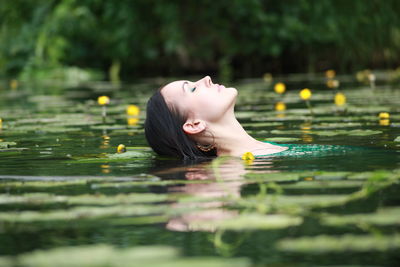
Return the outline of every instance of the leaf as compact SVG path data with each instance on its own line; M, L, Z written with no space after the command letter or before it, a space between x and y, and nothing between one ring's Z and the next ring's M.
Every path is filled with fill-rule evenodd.
M106 266L121 267L139 266L182 267L190 266L195 267L205 266L214 267L240 267L249 266L250 262L243 258L231 258L231 259L215 257L191 257L181 256L177 248L165 246L138 246L131 248L118 248L103 244L93 245L70 247L61 247L48 250L38 250L17 256L16 260L21 266L34 267L53 267L56 262L58 267L68 267L72 266L87 267L102 267ZM6 257L1 257L0 261L9 262L10 258Z
M353 252L385 251L396 250L400 249L400 235L396 234L392 235L381 235L377 236L369 235L352 235L349 234L341 236L332 236L322 235L314 237L305 237L289 239L285 239L277 243L277 249L289 252L308 253L314 254L325 253L340 252L344 253Z
M14 142L0 142L0 149L7 148L9 148L10 146L14 146L18 143Z
M334 215L326 215L321 218L321 223L327 225L336 226L349 225L347 224L362 225L370 224L373 225L400 225L400 207L389 207L387 208L383 208L379 209L376 213L364 214L340 215L342 216Z
M218 229L239 231L256 230L284 229L292 226L296 226L302 223L303 219L300 217L287 215L283 214L267 215L258 214L254 213L254 214L243 213L240 216L224 220L209 223ZM202 227L208 223L206 222L202 222Z
M248 173L243 176L248 180L252 181L277 182L289 182L298 181L300 177L301 176L297 173L293 172L294 173L289 172L291 173Z

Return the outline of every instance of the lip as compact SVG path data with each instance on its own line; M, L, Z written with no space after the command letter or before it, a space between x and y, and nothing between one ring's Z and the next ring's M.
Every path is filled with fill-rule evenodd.
M225 86L223 85L217 84L219 93L221 90L221 89L225 89Z

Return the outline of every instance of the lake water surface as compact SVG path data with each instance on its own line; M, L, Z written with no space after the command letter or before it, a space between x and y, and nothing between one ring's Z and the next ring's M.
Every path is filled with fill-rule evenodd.
M0 87L0 211L0 266L54 266L55 261L60 266L203 266L235 266L352 265L394 266L400 259L400 92L398 83L379 82L374 88L343 75L340 89L327 89L325 78L306 79L282 78L288 89L284 96L273 92L273 84L257 80L241 81L234 84L239 91L236 110L237 117L250 134L260 140L288 144L344 145L341 153L300 154L286 157L276 156L252 160L225 157L203 162L188 162L156 156L147 145L143 132L146 102L156 84L151 82L117 86L105 83L90 83L82 85L37 84L23 83L11 90L5 82ZM104 124L101 116L102 108L96 103L99 95L108 95L111 99ZM298 94L302 87L309 87L313 93L311 101L313 115ZM333 98L339 90L347 96L347 105L335 106ZM139 116L126 115L126 107L133 104L141 109ZM119 143L127 147L126 153L115 153ZM379 119L380 112L389 112L390 119ZM284 110L275 111L278 101L285 104Z

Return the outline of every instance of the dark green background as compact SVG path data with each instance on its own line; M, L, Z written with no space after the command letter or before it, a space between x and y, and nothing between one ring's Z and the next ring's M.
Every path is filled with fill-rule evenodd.
M134 0L105 1L101 0L15 0L0 2L0 77L17 77L23 74L69 66L95 70L105 79L117 79L132 80L145 77L205 74L217 75L225 80L244 77L258 77L267 72L275 74L298 72L317 72L332 68L346 73L366 68L395 68L400 62L400 2L396 0L318 0L235 0L223 1L201 0Z

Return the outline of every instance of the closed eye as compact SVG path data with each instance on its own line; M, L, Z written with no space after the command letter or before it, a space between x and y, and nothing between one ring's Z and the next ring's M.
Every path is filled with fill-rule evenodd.
M182 89L185 91L190 90L188 91L193 92L198 88L195 86L195 82L194 84L193 82L191 87L189 87L189 82L184 82L182 86Z

